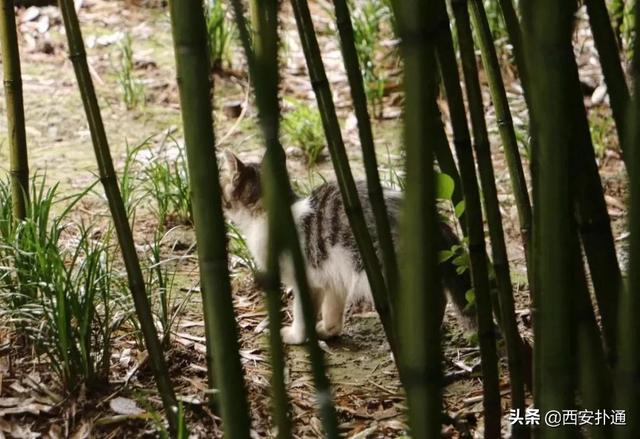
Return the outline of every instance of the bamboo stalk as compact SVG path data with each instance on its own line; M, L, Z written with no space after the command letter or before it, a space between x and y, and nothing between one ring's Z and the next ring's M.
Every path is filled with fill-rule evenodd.
M385 284L378 260L364 216L342 137L340 127L317 41L309 8L306 0L291 0L306 61L311 81L321 115L331 157L348 219L361 255L374 300L376 309L381 319L385 332L393 351L397 353L393 327L394 303Z
M269 340L272 369L272 400L273 412L278 438L285 439L291 437L291 420L289 416L285 377L285 361L283 343L280 335L282 318L281 313L280 256L286 249L281 219L282 213L288 211L288 205L285 200L279 201L277 183L267 168L262 174L262 184L265 194L265 203L268 211L269 237L267 264L263 288L267 297L267 307L269 319ZM278 42L277 23L278 1L262 1L262 8L257 0L253 0L250 4L252 11L252 29L255 31L253 45L259 71L255 76L259 99L258 105L261 110L261 119L266 141L283 151L278 142L280 111L278 100ZM282 161L280 165L284 167L286 180L285 187L288 182L286 175L286 165ZM331 427L325 427L329 432L334 424L329 420ZM274 164L268 157L264 162ZM320 375L325 376L322 370Z
M531 238L532 216L531 206L512 119L501 73L500 68L486 14L481 0L470 0L470 6L472 22L477 35L477 42L481 52L484 69L489 83L490 92L496 114L498 126L503 144L503 149L505 154L519 217L520 228L527 261L528 272L530 273L529 250Z
M622 280L618 263L608 214L594 153L586 114L577 82L577 66L574 70L575 81L569 94L573 97L575 104L576 129L574 133L576 137L571 143L573 149L572 153L580 163L573 168L576 174L574 178L574 212L590 271L602 320L609 364L614 365L616 361L617 331L616 327L618 300ZM530 107L531 125L535 128L535 108ZM534 156L531 164L533 176L540 166L535 161ZM615 55L607 54L607 59L614 59ZM528 3L524 2L520 5L525 8ZM617 95L625 95L623 90ZM609 70L616 70L613 65ZM538 309L535 302L534 309ZM535 293L532 297L536 300ZM624 101L624 97L618 99Z
M378 166L370 119L368 111L366 95L354 39L354 33L346 0L334 0L337 28L340 36L343 59L349 82L354 109L357 121L370 202L375 219L377 235L382 255L386 283L388 291L396 291L398 284L398 269L394 245L382 187L378 171Z
M621 272L618 263L611 226L590 134L587 117L578 83L578 72L575 60L571 57L574 81L565 92L574 102L573 114L575 118L573 136L571 144L571 154L575 162L572 171L574 213L589 268L601 319L609 364L615 365L617 358L617 338L618 304L622 282Z
M438 118L438 128L433 131L437 137L434 146L434 154L441 172L446 174L453 179L454 187L451 199L454 206L458 206L464 199L462 191L462 185L460 176L457 165L452 152L441 117ZM466 236L467 231L466 220L466 213L464 210L458 219L462 233ZM389 0L394 12L394 16L399 16L401 2L398 0ZM398 35L402 34L401 24L397 19L393 21L399 25L396 31ZM439 112L437 101L429 104L435 106L431 111ZM437 80L434 86L438 90Z
M398 309L398 320L401 361L406 378L404 384L407 396L409 418L412 438L435 438L441 435L442 386L440 324L443 296L438 278L435 241L437 226L435 207L435 181L433 171L434 151L437 142L432 135L437 132L441 121L435 105L436 87L435 57L433 35L429 32L430 12L436 4L432 1L406 0L396 5L396 15L404 60L405 107L406 189L401 224L401 235L412 237L401 242L401 284Z
M282 241L279 235L279 225L274 207L268 208L270 214L269 223L269 239L268 260L265 274L260 283L267 296L267 309L269 321L269 342L272 371L271 378L271 388L273 412L278 438L283 439L292 437L285 378L285 371L286 367L283 344L280 332L282 326L281 303L281 291L279 257L282 247ZM274 196L266 196L269 206L276 206L273 202ZM268 179L264 179L265 187L273 183Z
M435 20L431 20L431 30L436 32L436 50L447 97L454 136L454 143L458 159L467 215L467 235L469 239L469 253L473 286L475 294L478 320L478 327L483 379L483 400L485 423L485 438L500 438L500 426L501 414L496 345L493 320L483 223L481 206L470 135L467 123L464 101L458 75L458 71L446 7L444 0L436 0Z
M640 320L638 316L640 312L640 122L640 54L640 44L636 39L634 51L633 71L634 85L634 98L627 117L627 124L629 145L629 207L630 255L627 273L627 286L624 290L621 298L620 331L620 360L616 376L617 394L616 399L618 407L626 410L627 427L616 429L616 437L628 439L640 437L640 386L638 386L638 377L640 377ZM640 2L636 3L635 16L636 23L640 23Z
M586 282L582 258L577 258L574 262L574 271L575 275L573 282L575 292L574 297L577 318L577 333L578 379L578 386L583 408L591 410L612 410L612 395L613 389L611 371L607 363L599 329L591 302L590 294ZM611 425L600 425L598 426L589 426L590 437L604 439L612 438L612 430ZM573 237L575 251L579 253L579 244L575 233Z
M437 126L433 134L436 136L434 147L434 154L441 172L445 173L453 179L454 185L454 189L451 198L453 205L458 206L464 200L461 179L446 133L437 103L428 103L434 107L432 111L438 113ZM466 209L458 219L462 232L466 237L467 231L467 216Z
M100 176L107 198L127 273L129 285L150 361L151 366L171 429L175 433L178 427L178 405L168 372L162 349L154 323L145 286L130 227L118 185L106 135L87 62L85 49L78 20L72 0L60 0L59 5L63 20L68 41L70 54L80 90L91 134Z
M242 6L240 0L232 0L237 25L248 62L251 77L254 85L261 126L265 139L267 150L264 161L264 170L263 174L266 206L269 210L269 220L277 230L283 232L279 250L277 240L271 241L270 251L279 254L284 251L289 251L294 266L295 278L302 305L307 343L316 390L316 395L326 436L331 439L339 437L337 420L333 406L329 381L326 374L323 353L319 346L315 326L315 315L311 301L310 291L306 276L306 267L290 206L291 199L281 194L292 194L285 161L285 154L279 141L278 132L279 121L277 53L277 36L275 19L271 21L271 31L267 33L272 41L267 45L257 46L264 47L263 56L256 58L250 41ZM275 273L274 254L268 255L271 262L270 273ZM263 17L273 17L272 13Z
M511 391L511 407L525 413L524 375L523 360L524 351L515 316L515 310L508 258L506 247L491 155L490 144L484 114L481 86L479 81L469 15L466 2L454 2L453 7L463 70L472 125L475 149L482 190L484 197L493 258L493 263L499 295L502 328L506 342ZM515 424L512 428L512 435L516 438L528 437L528 427Z
M520 79L523 91L523 95L528 108L531 108L528 74L525 63L525 58L522 46L522 34L519 19L513 5L512 0L499 0L500 7L509 39L512 46L515 63Z
M539 301L537 338L535 344L536 371L540 373L535 404L543 414L550 410L573 408L576 382L576 315L571 293L571 287L577 254L572 237L575 229L571 220L572 193L569 169L570 147L575 120L575 104L572 96L565 91L571 88L573 55L571 44L572 2L558 3L552 0L541 0L523 5L524 33L531 84L531 97L536 116L534 129L539 143L533 151L540 166L534 177L533 186L536 209L534 236L533 262ZM545 438L564 438L575 437L576 431L571 425L556 429L543 424L540 429Z
M210 388L218 387L226 438L244 438L249 436L250 423L241 362L229 277L224 218L222 208L218 169L214 152L215 148L210 92L211 88L204 11L200 2L187 2L174 0L169 3L175 50L177 72L191 190L194 223L198 245L198 254L207 346L207 368Z
M5 94L9 155L10 159L9 172L11 177L12 195L12 213L15 220L25 219L27 208L29 202L29 172L22 85L20 59L16 28L14 0L0 0L0 47L2 55L4 90Z
M610 104L617 129L621 149L626 162L626 144L625 140L626 132L624 128L626 113L630 100L630 96L619 54L618 46L614 32L604 0L585 0L586 5L594 40L600 59L601 65L610 99Z

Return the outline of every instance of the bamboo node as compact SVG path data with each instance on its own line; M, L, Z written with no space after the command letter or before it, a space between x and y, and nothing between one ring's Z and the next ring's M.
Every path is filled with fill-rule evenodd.
M3 82L4 86L10 88L17 87L23 82L18 78L14 79L4 79Z
M311 79L311 83L314 90L316 90L324 86L329 86L328 80L326 76L321 76L323 77Z

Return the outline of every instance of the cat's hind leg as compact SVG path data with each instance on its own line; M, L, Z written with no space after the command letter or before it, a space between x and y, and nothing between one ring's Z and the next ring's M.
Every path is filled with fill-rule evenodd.
M286 326L281 329L281 336L284 343L289 344L301 344L305 342L307 337L301 300L297 288L293 288L292 322L291 326ZM318 316L319 302L322 296L317 288L310 288L312 304L314 311L314 316Z
M294 288L293 293L292 320L292 325L283 327L280 332L283 342L287 344L302 344L306 339L305 328L302 305L297 289Z
M346 299L344 295L338 294L332 291L326 291L324 294L321 306L321 313L322 317L316 326L316 330L317 334L320 339L328 339L340 335L343 327L344 312Z

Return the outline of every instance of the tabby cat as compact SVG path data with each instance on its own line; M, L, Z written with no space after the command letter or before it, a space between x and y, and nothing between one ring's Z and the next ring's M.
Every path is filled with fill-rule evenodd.
M306 259L308 279L318 317L316 328L319 338L326 339L340 335L343 327L345 308L348 302L358 298L371 298L371 293L364 266L348 221L338 186L334 183L328 182L317 187L306 197L295 197L291 209L296 223ZM256 163L245 163L229 151L225 151L221 175L221 183L225 213L241 232L259 269L265 268L267 253L267 215L261 199L260 165ZM466 329L475 328L475 320L464 296L470 287L470 282L467 274L457 275L455 266L448 260L440 264L441 278L450 299L457 309L459 319ZM294 293L292 326L283 327L281 334L284 342L290 344L301 344L306 338L301 306L296 287L292 265L288 257L281 260L281 276L284 283L293 289ZM395 241L398 229L398 217L401 201L401 192L385 189L385 200ZM365 184L358 181L357 186L365 217L378 252L374 218L370 206ZM440 236L436 237L440 250L447 250L460 242L448 224L440 223Z

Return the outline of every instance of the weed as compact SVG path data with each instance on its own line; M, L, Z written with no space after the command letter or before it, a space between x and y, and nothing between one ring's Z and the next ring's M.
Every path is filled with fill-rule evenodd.
M99 239L95 239L91 228L70 223L67 218L69 211L92 187L73 197L58 216L54 216L52 208L57 201L57 185L47 190L44 178L34 177L31 183L31 199L26 218L13 226L7 227L8 218L2 217L2 243L0 247L0 268L2 282L0 286L0 303L12 322L40 354L47 358L51 367L58 375L65 389L71 392L83 382L90 390L107 382L113 334L126 319L127 313L117 311L118 304L124 303L120 298L126 295L126 278L115 267L111 233L107 232ZM7 188L3 187L0 193L6 193ZM2 181L0 188L8 184Z
M308 165L312 166L316 164L322 152L325 148L326 142L320 114L316 107L298 101L290 100L286 100L292 105L293 109L285 114L282 121L282 130L288 142L301 148L306 158Z
M306 180L300 179L296 179L292 181L292 187L296 193L302 196L306 196L310 195L313 190L321 184L323 184L327 182L326 178L320 173L315 170L308 170Z
M134 66L131 34L127 33L119 45L119 64L117 68L117 79L122 91L123 100L128 111L140 106L144 104L145 99L144 92L144 88L142 84L134 75Z
M382 25L390 19L393 15L390 10L388 3L384 0L368 0L356 8L352 4L354 38L364 82L368 100L372 108L372 113L377 117L382 117L383 107L382 102L385 91L386 77L383 69L378 62L378 56L382 48L380 44L382 37Z
M170 226L176 224L192 224L192 211L187 163L182 148L173 140L173 147L169 148L166 143L167 137L161 146L159 151L153 154L150 160L143 170L146 180L146 192L154 201L152 209L161 227Z
M143 198L137 191L139 181L138 154L141 150L149 145L149 138L132 148L127 142L126 147L126 152L123 169L120 173L119 186L127 215L132 226L135 222L136 209Z
M207 0L205 3L205 11L210 62L212 69L218 71L222 69L225 62L230 66L232 61L231 50L231 45L236 33L233 23L227 16L227 11L221 0Z
M229 241L229 253L242 265L247 268L253 273L255 274L257 270L255 263L245 240L242 235L232 223L227 222L227 234ZM232 264L234 262L232 258Z
M616 132L614 127L610 123L610 116L599 111L592 111L589 115L589 127L593 145L596 156L598 159L602 159L608 147L613 147L616 143Z
M169 268L182 257L163 258L162 251L162 246L166 237L171 231L163 235L158 231L155 232L153 240L148 243L147 289L151 295L151 302L158 311L158 319L161 325L162 331L163 344L167 347L169 346L171 329L177 317L176 309L181 310L183 306L176 303L177 298L173 294L177 273L177 271ZM186 295L182 300L187 300L190 295Z

